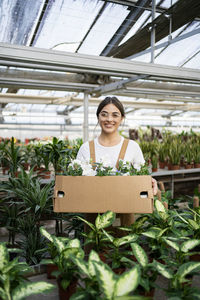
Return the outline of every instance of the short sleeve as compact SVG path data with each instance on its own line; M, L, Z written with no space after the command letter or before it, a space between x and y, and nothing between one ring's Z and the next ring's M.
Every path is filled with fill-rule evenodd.
M129 161L133 164L143 165L145 164L145 160L144 159L143 154L140 147L138 143L132 140L129 140L129 142L125 157L125 161Z
M89 161L90 159L89 143L87 141L86 143L82 144L77 154L77 155L76 159L83 161Z

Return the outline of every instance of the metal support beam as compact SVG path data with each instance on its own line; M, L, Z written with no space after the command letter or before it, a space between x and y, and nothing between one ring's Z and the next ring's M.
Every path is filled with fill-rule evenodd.
M155 27L156 25L154 24L155 14L156 4L156 0L152 0L152 20L151 35L151 63L154 63L154 59L155 55L154 56L155 50Z
M0 64L6 66L21 67L68 72L99 74L129 77L136 75L145 75L165 78L182 79L189 81L196 81L200 82L200 70L188 68L173 67L164 65L135 62L122 59L103 57L97 56L65 52L22 46L12 45L0 43Z
M148 78L147 77L147 75L142 75L138 76L135 76L128 79L119 81L95 88L90 91L89 92L89 93L94 94L101 94L113 92L122 89L120 88L124 88L126 84L136 81L140 79Z
M194 35L196 35L200 33L200 28L195 30L194 30L190 32L183 34L182 35L169 40L166 42L161 43L157 45L155 45L155 50L165 47L180 41L190 37ZM138 53L130 56L124 59L133 59L140 56L151 52L151 48L146 50L145 50Z
M88 141L89 137L89 135L88 128L89 130L88 121L88 114L89 102L89 98L88 93L84 93L84 116L83 131L83 140L84 142Z

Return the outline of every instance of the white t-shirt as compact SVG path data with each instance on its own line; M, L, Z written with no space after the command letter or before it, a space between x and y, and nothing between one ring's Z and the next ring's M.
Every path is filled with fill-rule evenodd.
M106 164L114 168L115 168L118 157L123 143L124 139L122 136L121 139L120 143L114 146L108 147L103 146L98 142L98 138L94 138L95 152L96 162L100 162L101 160L106 161ZM124 159L125 162L131 162L134 166L134 164L143 165L145 162L142 152L139 146L136 141L130 140L129 140ZM90 159L90 155L89 142L85 142L80 148L77 155L77 159L84 161L89 161Z

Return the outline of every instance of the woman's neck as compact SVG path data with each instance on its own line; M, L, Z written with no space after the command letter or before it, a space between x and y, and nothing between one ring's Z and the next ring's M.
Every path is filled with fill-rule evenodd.
M114 146L120 143L121 139L121 137L117 131L117 135L116 133L112 135L113 134L109 134L101 133L99 137L98 138L99 143L103 146Z

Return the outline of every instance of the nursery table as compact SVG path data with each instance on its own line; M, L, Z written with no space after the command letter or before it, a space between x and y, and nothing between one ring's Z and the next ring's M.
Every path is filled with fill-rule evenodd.
M163 182L169 182L171 183L172 197L174 196L174 184L177 182L183 182L192 181L196 180L200 182L200 168L184 169L183 167L182 169L176 170L170 170L160 169L160 170L156 172L152 172L151 176L157 178L155 179L159 179L161 178Z

